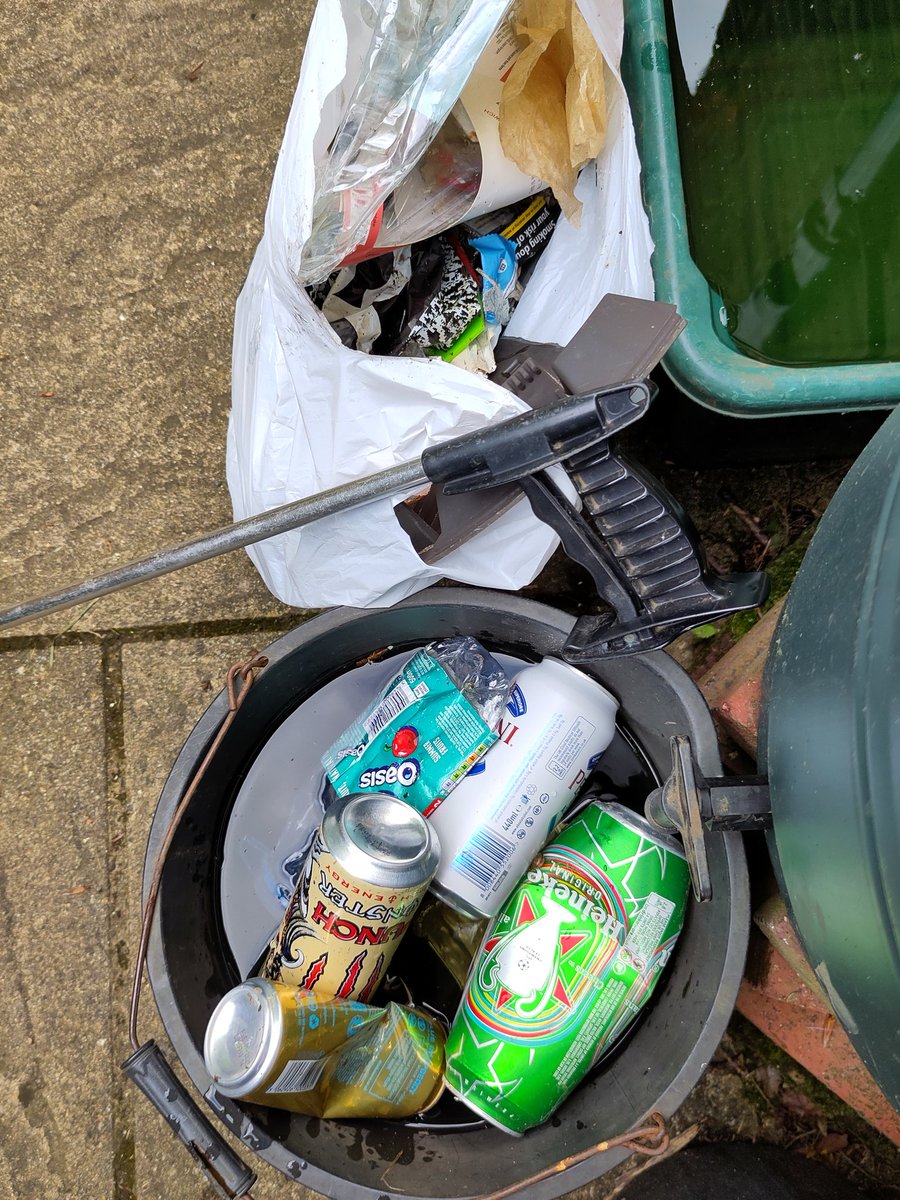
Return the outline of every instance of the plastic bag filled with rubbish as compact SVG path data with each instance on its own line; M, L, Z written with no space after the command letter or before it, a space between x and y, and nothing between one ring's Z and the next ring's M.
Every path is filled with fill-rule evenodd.
M617 73L623 28L621 0L583 0L572 48L556 63L556 49L575 28L574 9L546 0L547 13L499 0L397 0L360 4L353 0L319 0L268 201L264 234L237 305L233 354L233 403L228 440L227 477L237 520L415 458L430 446L517 414L525 405L489 379L491 334L473 330L471 323L509 320L506 330L525 340L567 343L608 291L651 298L650 238L640 198L639 168L627 100ZM442 578L517 591L536 576L557 546L557 535L534 516L525 498L433 564L423 562L394 512L399 495L262 542L247 550L270 590L286 603L305 607L389 605ZM543 106L542 91L551 71L567 71L561 87L579 75L565 56L583 52L586 37L598 58L605 122L600 154L570 178L579 213L559 217L521 296L514 296L497 244L458 254L450 241L437 243L426 262L418 248L466 222L476 240L510 231L510 223L491 223L490 214L547 192L543 181L508 157L501 145L499 113L485 124L477 102L479 81L496 73L497 47L514 56L507 83L522 75L516 103ZM391 256L374 283L341 272L366 267L371 253ZM427 269L452 289L452 311L428 289ZM544 18L559 25L546 47L534 39ZM442 356L468 334L463 357L451 363ZM412 258L418 263L414 293L393 304L411 279ZM416 357L398 354L392 336L415 348ZM309 293L324 286L325 315ZM579 154L577 130L569 140Z

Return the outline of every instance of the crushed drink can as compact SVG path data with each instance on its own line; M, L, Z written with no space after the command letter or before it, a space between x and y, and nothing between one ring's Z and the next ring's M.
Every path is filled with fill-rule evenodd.
M440 854L437 834L417 811L391 794L376 792L336 799L327 810L309 852L296 887L258 975L343 999L370 1000L382 979L399 942L408 927L433 876Z
M683 925L690 876L682 849L675 840L657 832L643 818L623 806L595 801L587 806L535 860L488 931L447 1040L446 1086L463 1102L497 1127L517 1136L546 1120L641 1010L655 986Z
M443 1033L435 1021L426 1014L391 1002L383 1009L317 995L288 985L255 978L238 985L223 997L210 1018L204 1041L204 1061L217 1090L223 1095L324 1118L407 1117L424 1111L436 1102L443 1089Z
M528 666L515 677L506 715L499 723L498 740L429 818L441 841L442 856L431 890L448 904L470 917L495 916L534 856L548 840L614 735L618 702L601 684L581 671L553 658L546 658L539 664Z

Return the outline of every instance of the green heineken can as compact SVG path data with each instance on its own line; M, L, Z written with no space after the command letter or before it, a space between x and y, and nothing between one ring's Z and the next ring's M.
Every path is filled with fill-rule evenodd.
M682 929L689 885L688 867L679 842L653 830L642 817L621 805L596 801L588 805L534 861L489 928L467 984L446 1045L446 1083L451 1092L491 1123L516 1136L546 1120L637 1015L652 991Z

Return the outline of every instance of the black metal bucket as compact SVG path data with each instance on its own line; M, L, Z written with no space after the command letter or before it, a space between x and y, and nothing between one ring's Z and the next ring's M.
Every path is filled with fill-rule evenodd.
M635 1126L653 1110L670 1117L699 1080L731 1017L743 969L750 915L746 862L739 834L714 834L708 846L715 901L691 906L678 949L647 1010L624 1047L597 1068L548 1123L517 1140L489 1126L438 1132L393 1122L327 1121L217 1099L204 1066L201 1047L209 1016L221 996L240 979L225 933L220 900L220 877L226 829L238 791L257 755L285 718L326 684L385 646L399 652L452 633L472 634L494 651L529 661L560 652L575 621L560 611L510 595L466 589L435 588L387 610L336 609L306 623L265 649L271 663L258 679L182 820L168 857L148 957L149 976L164 1026L186 1071L222 1121L252 1149L292 1179L329 1196L365 1200L387 1197L448 1198L476 1196L528 1182L535 1174ZM688 676L662 651L586 665L620 700L621 720L660 777L668 774L672 734L689 734L700 769L709 777L721 775L716 735L707 706ZM197 724L178 757L160 799L150 835L144 878L145 892L161 840L176 807L226 711L227 697L220 693ZM620 1147L597 1155L528 1188L533 1200L558 1196L610 1170L630 1152Z

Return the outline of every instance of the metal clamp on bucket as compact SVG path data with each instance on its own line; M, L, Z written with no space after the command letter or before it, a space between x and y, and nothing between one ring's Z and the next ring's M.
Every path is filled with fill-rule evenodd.
M676 830L681 836L690 870L694 897L699 902L710 901L712 894L707 848L707 835L717 832L737 832L767 830L772 826L771 802L768 782L765 776L706 778L695 761L689 736L677 735L671 738L672 771L665 783L648 796L645 806L645 816L663 831Z

